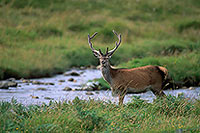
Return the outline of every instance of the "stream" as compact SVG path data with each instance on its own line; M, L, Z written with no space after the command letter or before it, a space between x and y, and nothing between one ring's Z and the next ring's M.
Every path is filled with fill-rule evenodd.
M110 90L104 91L106 90L96 91L90 91L89 90L90 94L88 94L88 91L77 91L82 88L87 84L88 80L92 80L101 77L101 73L100 70L94 69L86 69L82 70L78 69L73 69L65 73L69 73L74 72L80 74L75 76L64 74L57 75L53 77L48 78L30 79L32 82L51 83L49 84L35 84L31 83L23 82L23 80L15 80L17 81L14 81L18 83L17 87L9 87L9 89L0 89L0 101L9 101L13 98L17 99L18 102L26 105L35 104L42 105L40 104L44 103L48 104L50 100L55 101L72 101L75 97L79 97L79 99L87 100L90 99L101 100L106 101L110 101L113 103L118 103L118 98L116 97L112 97L111 92ZM189 89L169 90L164 90L165 94L169 95L169 94L177 96L182 93L185 97L192 99L200 99L200 87L194 87L193 89ZM147 100L151 103L155 97L151 91L149 91L144 93L138 94L128 94L125 96L124 103L126 103L130 102L133 96L141 96L141 99ZM70 91L66 91L62 90L66 87L69 87L73 89Z

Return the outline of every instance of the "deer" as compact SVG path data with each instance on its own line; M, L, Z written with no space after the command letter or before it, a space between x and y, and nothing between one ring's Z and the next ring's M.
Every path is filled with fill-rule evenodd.
M110 65L109 61L110 59L121 43L121 34L117 34L113 29L113 33L117 36L119 41L115 42L116 46L111 50L107 50L109 49L108 46L105 54L102 53L101 49L97 50L93 48L93 45L91 41L97 34L97 32L96 32L90 37L89 33L88 36L88 42L94 56L98 58L100 63L100 69L103 77L106 82L110 85L112 93L112 96L117 97L118 95L119 99L119 105L122 105L123 103L124 98L127 93L143 93L149 90L151 90L156 97L164 97L166 96L163 90L166 83L167 82L165 82L168 76L168 71L165 67L149 65L135 68L127 69L129 68L114 68Z

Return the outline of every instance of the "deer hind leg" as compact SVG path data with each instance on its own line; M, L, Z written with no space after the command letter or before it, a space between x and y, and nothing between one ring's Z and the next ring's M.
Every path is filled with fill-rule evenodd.
M119 95L119 105L123 105L123 102L125 95Z
M153 86L152 86L151 90L156 97L166 97L166 95L163 91L162 89L162 85L155 85Z

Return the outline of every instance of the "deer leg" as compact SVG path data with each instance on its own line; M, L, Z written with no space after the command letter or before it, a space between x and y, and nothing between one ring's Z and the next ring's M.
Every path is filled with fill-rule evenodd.
M123 103L124 98L127 92L127 87L123 87L120 91L122 92L119 94L119 105L122 105Z
M125 95L119 95L119 105L122 105L123 103L123 102Z
M156 97L166 97L166 96L162 89L162 84L160 85L156 85L151 88L151 90Z
M156 97L166 97L166 94L162 91L164 90L152 90L154 89L151 90Z

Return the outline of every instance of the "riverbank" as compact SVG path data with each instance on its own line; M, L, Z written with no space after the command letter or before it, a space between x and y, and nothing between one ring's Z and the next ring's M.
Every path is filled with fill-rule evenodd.
M199 2L193 1L188 2L187 0L177 1L168 0L168 1L157 0L149 2L145 1L134 1L112 0L108 2L98 1L92 2L89 0L77 2L72 0L54 1L46 1L42 3L38 0L29 0L27 3L20 0L15 0L11 1L0 1L0 12L4 12L0 16L0 53L0 80L12 77L18 78L36 78L50 76L64 72L68 69L74 67L89 66L91 65L98 66L98 61L92 54L87 42L87 35L95 32L99 32L98 36L93 41L95 49L101 48L103 51L108 47L112 49L117 38L112 33L113 29L122 34L122 44L111 59L111 63L116 66L129 68L152 64L153 65L160 65L166 67L170 72L175 81L181 81L189 86L199 85L200 79L200 53L200 42L199 38L200 34L200 17Z

